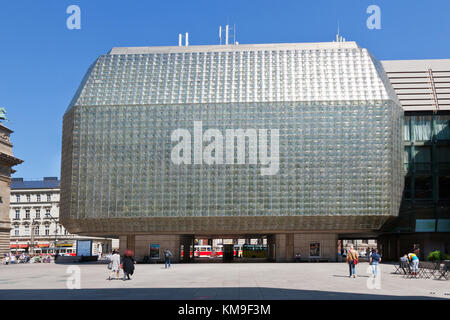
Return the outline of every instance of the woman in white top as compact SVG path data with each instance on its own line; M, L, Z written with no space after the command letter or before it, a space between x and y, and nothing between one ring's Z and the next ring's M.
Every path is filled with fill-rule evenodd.
M116 274L116 279L119 279L120 267L120 257L119 253L115 250L114 250L112 255L110 259L112 261L110 262L111 268L111 272L108 278L108 280L111 280L111 276L113 276L115 272Z

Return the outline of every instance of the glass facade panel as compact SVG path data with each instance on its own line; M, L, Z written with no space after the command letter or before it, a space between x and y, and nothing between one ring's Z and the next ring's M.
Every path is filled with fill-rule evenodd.
M418 199L431 199L432 197L432 177L430 176L416 176L415 179L415 198Z
M74 162L79 176L72 177L77 204L77 217L152 216L181 216L343 214L388 214L392 211L391 194L395 182L389 169L398 162L385 148L382 141L391 139L392 106L389 102L371 105L349 103L339 104L331 103L326 104L298 103L220 104L204 106L198 105L80 108L75 126L81 128L74 132ZM249 155L261 150L261 145L247 145L246 164L195 164L195 153L189 154L189 164L176 165L171 159L176 143L171 141L171 133L182 127L194 134L193 114L196 121L202 121L203 131L213 127L224 134L229 129L279 130L279 171L273 176L262 175L263 164L249 164ZM221 151L225 158L227 140L225 140ZM116 125L113 116L121 120ZM272 142L268 139L268 148Z
M450 116L448 115L443 115L436 118L436 136L437 140L450 140Z
M410 141L411 138L410 133L410 119L405 117L404 124L403 136L405 141Z
M430 116L415 116L414 119L414 139L417 141L426 141L431 140L432 136L432 125L431 121L432 117Z
M414 161L416 170L430 170L431 168L431 147L415 147Z

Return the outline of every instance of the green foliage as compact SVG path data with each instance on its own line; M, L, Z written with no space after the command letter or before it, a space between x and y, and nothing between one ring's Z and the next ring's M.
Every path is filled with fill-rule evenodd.
M246 258L266 258L267 256L267 251L265 250L243 250L243 257Z
M441 254L441 253L439 250L435 250L437 251L430 252L427 258L428 261L441 261L443 257Z

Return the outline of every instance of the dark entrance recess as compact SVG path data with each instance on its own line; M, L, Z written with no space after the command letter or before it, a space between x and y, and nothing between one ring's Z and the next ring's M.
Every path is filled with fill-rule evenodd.
M223 247L223 262L231 262L233 261L234 253L234 248L233 244L224 244Z

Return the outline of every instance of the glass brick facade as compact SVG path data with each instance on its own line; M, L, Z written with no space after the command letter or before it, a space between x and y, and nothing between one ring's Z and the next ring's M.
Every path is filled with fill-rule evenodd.
M323 218L350 217L353 228L376 229L389 217L397 216L403 188L403 111L380 65L366 50L350 44L330 44L329 48L306 49L294 46L234 46L226 50L219 46L192 47L136 53L120 54L115 50L98 58L89 70L64 117L61 192L61 215L70 227L96 219L135 219L150 218L221 218L282 217L308 217L308 224L304 228L323 229ZM202 121L203 130L213 128L223 132L228 129L279 129L279 171L274 175L260 175L261 164L174 164L170 156L174 146L170 133L181 128L193 132L193 121ZM268 219L274 224L271 229L283 230L290 222L280 223ZM247 142L248 150L255 147ZM232 225L221 229L234 229Z

